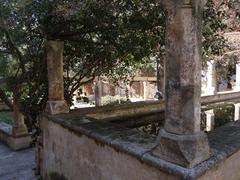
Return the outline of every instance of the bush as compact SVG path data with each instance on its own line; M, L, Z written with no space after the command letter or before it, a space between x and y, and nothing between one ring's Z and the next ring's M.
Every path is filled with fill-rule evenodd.
M110 105L117 105L121 104L132 103L129 101L124 97L118 96L120 95L114 96L113 96L107 95L109 96L105 96L101 98L101 103L103 106Z

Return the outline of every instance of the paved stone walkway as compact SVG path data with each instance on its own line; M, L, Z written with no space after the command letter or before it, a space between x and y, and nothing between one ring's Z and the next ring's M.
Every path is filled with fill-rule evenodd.
M39 179L34 175L35 162L34 164L34 148L13 152L15 151L12 151L4 145L0 143L0 180L35 180Z

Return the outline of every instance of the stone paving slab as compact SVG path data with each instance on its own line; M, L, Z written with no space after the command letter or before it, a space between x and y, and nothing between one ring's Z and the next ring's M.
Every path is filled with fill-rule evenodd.
M12 151L7 147L4 145L0 143L0 180L35 180L39 179L34 175L35 162L34 161L34 148L27 149L19 151Z

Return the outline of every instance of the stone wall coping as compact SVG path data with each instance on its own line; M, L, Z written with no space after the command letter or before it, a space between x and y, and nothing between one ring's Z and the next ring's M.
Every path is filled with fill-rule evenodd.
M111 105L96 107L89 107L85 108L75 109L70 112L75 113L79 113L84 115L85 114L92 113L105 112L112 111L118 109L122 109L135 108L144 106L153 105L163 105L164 103L164 101L156 101L153 100L149 101L142 101L131 103L116 105Z
M160 110L159 108L159 112L164 110L164 101L162 100L160 101L143 101L126 104L117 105L111 106L90 107L77 109L72 110L71 113L81 114L81 115L97 113L102 112L107 112L116 110L127 109L131 108L131 109L144 106L158 105L163 107ZM201 101L202 104L205 105L212 103L230 100L240 98L240 92L225 92L227 93L223 93L209 96L202 96Z
M201 176L206 173L210 169L215 167L222 162L232 155L240 150L240 122L236 121L216 129L212 131L208 134L209 142L211 149L211 157L207 160L198 165L191 169L188 169L180 166L160 159L152 154L151 153L151 149L156 146L156 141L155 137L149 135L135 130L123 127L119 125L110 123L102 122L75 114L61 115L50 116L46 114L41 115L51 121L60 125L64 128L80 136L84 135L95 140L95 142L100 144L103 146L107 145L112 147L117 151L121 152L126 153L136 158L140 161L156 168L167 173L174 174L182 178L187 179L195 179Z

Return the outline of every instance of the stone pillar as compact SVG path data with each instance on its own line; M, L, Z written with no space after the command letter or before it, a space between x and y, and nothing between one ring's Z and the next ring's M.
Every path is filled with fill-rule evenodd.
M205 110L206 118L206 131L210 131L214 129L215 119L214 110L207 110L206 112Z
M238 104L234 104L235 109L234 114L234 119L235 121L240 120L240 103L236 103Z
M146 100L148 99L148 88L147 85L148 87L148 82L147 81L143 81L143 99Z
M13 107L14 119L14 123L12 131L13 136L17 137L18 136L27 135L28 133L28 131L24 121L24 116L21 111L20 108L20 88L18 85L13 91Z
M207 72L207 86L205 91L205 95L212 95L216 94L216 74L215 63L212 59L210 62L207 62L207 67L208 65Z
M237 62L236 67L236 82L235 89L233 90L237 91L240 91L240 62Z
M54 114L67 113L69 112L69 108L65 100L64 99L64 94L63 73L63 55L64 43L59 41L49 41L47 44L46 48L47 58L48 80L48 100L46 108L46 112L53 115Z
M95 102L95 106L101 106L101 98L100 91L101 87L99 87L100 83L99 81L95 81L94 84L94 90Z
M201 41L201 24L202 20L201 17L203 6L203 0L196 0L192 1L188 0L179 1L173 0L163 0L163 3L167 11L166 34L166 80L165 103L165 124L163 129L159 131L158 144L153 150L152 153L162 159L185 167L190 168L203 161L209 158L210 152L208 143L208 139L205 133L200 130L200 118L201 106L200 102L201 92L201 66L202 62Z

